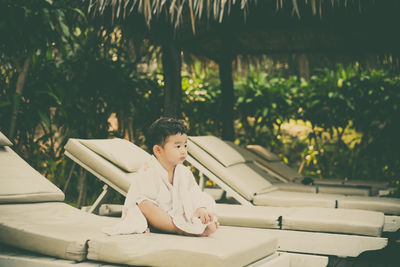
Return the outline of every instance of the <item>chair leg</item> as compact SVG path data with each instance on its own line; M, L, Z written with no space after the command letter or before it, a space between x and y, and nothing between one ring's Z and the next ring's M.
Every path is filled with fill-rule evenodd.
M204 192L205 184L205 178L203 172L200 171L199 174L199 186L202 192L203 190Z
M104 201L105 199L105 197L109 191L108 190L108 185L105 185L104 184L102 193L101 193L93 204L88 211L88 213L91 213L98 214L100 206Z

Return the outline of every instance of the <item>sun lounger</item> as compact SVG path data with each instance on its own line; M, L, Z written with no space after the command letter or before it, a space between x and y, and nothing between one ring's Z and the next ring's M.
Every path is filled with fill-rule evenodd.
M278 156L259 145L249 145L245 148L250 152L249 156L255 161L270 171L270 174L285 182L306 183L311 183L323 190L319 192L334 193L338 188L346 188L349 190L349 194L357 194L362 195L366 194L371 195L385 195L389 188L389 183L377 181L359 180L345 180L328 178L318 179L304 179L306 178L282 162ZM359 189L359 193L350 191L355 189ZM226 143L231 144L231 141Z
M380 212L326 209L310 208L282 208L230 205L217 205L219 220L226 225L261 228L270 228L265 230L278 237L283 236L283 239L279 238L279 250L296 252L317 253L332 255L350 256L355 257L365 250L379 249L385 246L385 239L378 237L381 233L384 226L385 216ZM121 139L93 140L70 139L65 147L65 154L98 178L119 192L126 195L130 182L136 173L127 171L127 167L134 171L141 165L137 162L149 156L145 151L140 149L132 143ZM293 246L298 238L310 241L304 246ZM344 243L332 249L332 242ZM125 155L123 159L125 163L121 162L118 155ZM94 205L102 202L99 198ZM320 233L307 232L309 231L319 231ZM353 235L345 235L340 233L347 233ZM335 232L335 234L328 234L328 232ZM132 162L125 164L127 160ZM289 229L297 231L283 230ZM318 247L314 246L318 242Z
M102 262L94 261L87 261L79 262L70 260L60 259L45 255L36 253L13 247L0 244L0 266L11 267L72 267L70 266L77 267L126 267L126 265L112 264Z
M101 231L103 227L115 224L117 219L99 216L82 211L63 203L64 195L58 188L34 170L7 145L0 145L0 186L1 190L0 199L0 244L7 247L11 246L41 254L70 261L83 261L88 262L88 267L93 265L91 260L125 264L171 266L243 266L265 262L266 266L276 266L267 263L278 257L283 260L291 255L276 254L277 239L267 232L254 229L239 229L235 227L221 227L220 231L207 238L187 237L157 233L117 236L108 236ZM17 262L26 266L46 266L46 262L41 263L25 261L23 256L13 255L4 255L0 253L0 265L7 266ZM318 258L326 263L314 266L326 266L327 259L323 257Z
M236 199L241 203L245 203L249 205L268 206L297 207L318 207L346 209L360 209L383 212L384 214L400 215L400 199L394 198L373 197L361 196L347 196L343 194L331 194L314 192L286 190L278 184L273 184L264 177L269 174L261 168L250 158L245 157L219 138L212 136L201 136L199 137L189 137L189 142L188 149L190 156L187 160L202 172L209 178L216 182L225 190L229 190ZM300 187L303 185L295 185Z

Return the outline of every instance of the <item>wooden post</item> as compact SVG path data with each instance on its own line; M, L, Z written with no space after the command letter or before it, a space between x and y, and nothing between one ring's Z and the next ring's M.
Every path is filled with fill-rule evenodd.
M311 79L310 78L310 69L309 62L308 58L306 54L303 53L298 56L299 72L299 76L307 80Z
M222 139L227 140L233 141L235 136L234 131L233 123L234 117L233 113L234 101L234 91L232 73L232 64L233 56L231 51L229 38L224 38L222 43L221 50L221 56L219 62L219 73L221 85L222 101Z
M15 134L16 130L17 119L19 106L22 95L25 82L31 62L32 56L32 52L30 52L25 59L22 69L17 63L17 71L19 72L17 80L16 89L16 96L15 96L12 108L12 112L10 122L10 126L8 136L11 140L13 139Z
M181 50L176 45L172 38L165 38L162 44L162 64L163 66L165 90L164 95L164 115L169 116L177 117L180 113L181 97L182 86L181 81Z

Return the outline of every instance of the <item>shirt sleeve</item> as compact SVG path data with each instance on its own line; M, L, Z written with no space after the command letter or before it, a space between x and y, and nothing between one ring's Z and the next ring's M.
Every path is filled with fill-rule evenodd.
M186 167L185 168L186 176L189 181L188 182L188 190L193 200L193 211L195 212L198 208L203 207L207 209L209 211L215 213L216 211L216 207L215 200L208 194L202 191L196 181L194 177L192 172Z

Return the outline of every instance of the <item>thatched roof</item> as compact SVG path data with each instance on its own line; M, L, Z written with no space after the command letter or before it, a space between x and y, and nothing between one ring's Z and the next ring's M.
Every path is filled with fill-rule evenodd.
M111 9L112 21L115 18L123 18L132 13L142 14L149 28L153 19L158 17L162 14L167 15L172 25L177 28L188 18L190 18L191 26L194 33L196 30L196 23L204 18L210 21L222 23L225 17L230 15L233 6L239 7L242 11L244 22L249 14L249 9L256 7L261 2L268 2L268 5L272 4L274 10L285 9L290 10L291 13L300 19L304 10L301 10L300 5L311 11L313 15L317 15L322 16L327 9L336 8L356 8L361 11L363 5L367 5L376 1L374 0L263 0L168 0L88 0L89 4L88 13L97 13L104 14L107 9Z
M90 0L89 11L93 14L106 16L110 21L123 20L127 23L133 18L136 22L141 20L155 40L164 38L163 30L167 23L174 30L176 43L185 51L212 59L217 60L223 51L230 49L233 54L256 55L262 54L275 55L284 55L300 53L313 54L318 58L320 53L337 59L337 55L353 57L389 56L397 59L400 52L400 36L397 29L400 24L400 1L396 0L379 1L373 0Z

